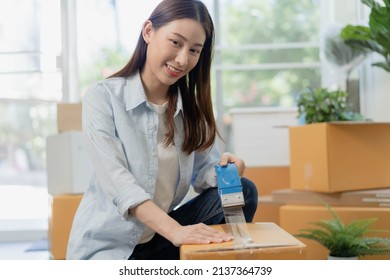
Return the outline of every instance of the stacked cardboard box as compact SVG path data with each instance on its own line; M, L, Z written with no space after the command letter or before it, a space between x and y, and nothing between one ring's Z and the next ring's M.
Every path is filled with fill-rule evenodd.
M67 195L61 195L51 196L50 206L49 223L49 230L48 234L49 238L49 247L50 255L51 259L58 260L62 260L66 258L66 253L69 236L73 221L74 216L76 212L80 202L82 198L82 194L71 194Z
M390 123L356 122L338 122L334 123L321 123L290 127L290 177L291 189L310 190L318 192L334 193L339 192L390 187Z
M92 174L92 169L90 161L84 148L81 131L68 131L57 134L48 136L46 140L47 168L47 176L48 190L49 194L54 195L74 193L83 193L88 185Z
M92 173L92 169L90 161L84 148L81 132L81 103L61 103L57 105L57 117L58 133L47 137L46 142L48 192L50 196L49 239L49 250L52 259L65 259L68 240L74 216L83 195L89 183Z
M248 167L246 168L244 176L253 181L258 189L259 201L257 210L254 217L253 222L272 222L279 225L279 209L280 203L274 202L271 195L273 191L280 189L288 188L290 184L289 166L277 166L263 167L257 166L259 167Z
M46 140L47 168L48 192L52 195L75 193L83 193L88 185L92 172L91 164L84 147L82 138L81 127L81 103L59 103L57 106L57 119L58 133L48 136Z
M281 204L279 215L280 226L291 234L297 234L301 229L310 227L310 223L332 218L327 209L321 204L321 200L327 202L341 218L343 222L348 223L354 219L379 218L378 222L374 224L372 228L390 230L390 223L388 218L390 214L390 148L388 144L390 140L390 124L386 123L358 122L338 122L336 123L324 123L290 127L290 188L275 190L271 194L273 202ZM307 246L307 253L308 259L326 259L328 250L318 243L306 239L300 238ZM388 259L390 256L371 256L362 258L373 259ZM389 233L384 233L377 236L390 237Z
M309 228L314 227L310 223L320 221L324 219L333 219L328 210L322 204L321 200L329 204L332 208L340 217L344 223L348 223L355 219L378 218L378 221L371 227L389 232L376 235L390 238L390 209L389 205L390 195L390 188L386 189L376 189L361 191L349 191L338 193L322 193L311 191L296 190L290 189L273 191L272 198L275 203L280 203L279 212L279 225L291 234L298 234L300 229ZM326 259L328 251L320 244L310 240L302 238L297 238L307 245L307 253L308 259ZM390 256L370 256L362 258L366 259L389 259Z
M57 106L57 125L58 133L60 133L68 131L81 131L82 129L82 104L80 103L58 103Z
M258 197L258 206L255 214L253 220L253 222L271 222L280 225L279 220L279 210L280 206L284 205L284 202L280 202L275 200L272 195L264 195Z
M348 206L371 207L390 207L390 188L385 188L383 189L376 189L352 191L348 191L336 193L323 193L305 190L284 189L276 190L272 192L271 198L274 203L285 204L315 205L321 204L321 200L333 206Z
M246 167L244 176L253 181L256 185L258 189L258 192L260 196L266 195L270 195L274 190L286 188L290 186L290 175L289 166L284 166L262 167Z

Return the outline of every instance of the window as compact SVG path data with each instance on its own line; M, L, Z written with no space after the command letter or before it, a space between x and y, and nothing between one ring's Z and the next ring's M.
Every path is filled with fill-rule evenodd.
M235 135L234 126L239 126L231 110L247 112L247 107L254 107L258 110L267 110L271 108L287 110L294 110L296 97L306 87L318 87L321 83L320 42L320 0L300 0L296 1L280 0L215 0L215 21L217 29L217 45L214 66L214 84L215 102L218 127L223 136L224 140L221 144L222 149L237 153L246 158L244 153L237 149L237 137L249 138L249 135Z
M140 5L128 0L85 0L81 1L39 0L13 0L0 3L0 82L2 86L0 93L0 232L2 221L36 221L41 225L46 225L47 213L45 150L45 137L56 132L56 102L63 101L66 84L62 75L67 64L75 63L77 70L68 72L77 83L75 94L79 100L90 84L109 75L120 68L128 61L137 41L142 24L160 0L143 1ZM307 86L318 87L321 83L320 44L320 0L205 0L216 25L217 41L212 74L212 84L217 116L223 125L223 117L229 115L229 109L237 107L293 107L297 93ZM63 62L62 71L56 61L65 51L60 43L64 28L61 24L61 17L64 13L64 3L67 3L68 25L76 24L67 30L76 38L77 50Z
M61 74L56 65L56 57L60 51L61 42L59 1L45 0L18 0L9 2L0 2L0 82L1 86L0 99L0 231L36 229L45 230L47 225L48 202L46 184L45 151L45 139L47 135L54 133L56 129L55 118L55 103L61 99Z
M77 55L79 74L78 80L81 96L84 93L88 86L97 81L103 79L121 68L127 63L135 47L143 22L148 18L154 7L162 0L155 0L145 1L140 5L128 0L85 0L81 1L76 1L77 19Z
M216 75L219 82L215 92L223 97L223 110L226 114L231 107L294 107L295 99L299 91L308 86L318 87L321 82L319 47L320 21L320 1L310 0L289 1L285 0L266 0L262 1L250 0L218 0L218 7L218 31L217 60L215 65Z

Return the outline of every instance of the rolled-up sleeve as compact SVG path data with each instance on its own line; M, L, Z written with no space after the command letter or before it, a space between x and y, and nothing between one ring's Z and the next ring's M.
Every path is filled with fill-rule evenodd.
M151 194L145 191L133 175L129 170L128 162L121 140L117 137L115 121L115 116L113 108L113 95L107 92L108 88L98 84L96 84L88 90L83 99L83 117L83 137L86 149L91 160L99 186L106 195L109 200L116 206L119 213L124 219L128 219L128 209L136 206L146 200L151 199Z

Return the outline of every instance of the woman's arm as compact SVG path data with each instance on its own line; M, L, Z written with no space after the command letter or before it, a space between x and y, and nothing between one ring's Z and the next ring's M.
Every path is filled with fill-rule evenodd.
M230 234L219 231L208 226L202 223L196 224L194 225L182 226L162 210L154 203L150 200L147 200L137 206L129 210L129 215L135 216L138 220L170 241L176 246L179 246L183 244L201 244L218 243L232 240L233 238Z

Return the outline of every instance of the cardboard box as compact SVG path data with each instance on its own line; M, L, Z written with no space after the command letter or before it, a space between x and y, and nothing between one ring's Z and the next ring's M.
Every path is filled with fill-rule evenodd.
M259 167L247 167L245 170L244 176L254 182L258 190L259 198L259 202L257 210L254 217L253 222L272 222L279 225L279 209L280 203L275 203L270 195L274 190L282 189L290 187L290 177L289 166L283 166L263 167L257 166Z
M346 191L390 187L390 123L354 122L336 122L332 123L320 123L289 127L290 137L290 181L292 189L308 190L332 193Z
M60 133L68 131L81 131L82 129L82 104L80 103L58 103L57 106L57 123L58 133Z
M322 205L321 200L322 200L333 206L347 206L370 207L390 207L390 188L350 191L335 193L323 193L304 190L296 190L289 188L291 189L282 189L273 191L270 199L273 203L286 204L316 205Z
M263 196L260 196L258 202L258 206L255 214L253 220L254 223L263 222L271 222L276 224L279 225L279 209L282 204L283 206L283 203L277 202L273 199L272 195L267 195Z
M235 259L246 260L283 260L306 259L306 248L305 244L301 242L278 226L273 223L248 223L247 225L251 237L255 243L248 244L246 248L243 244L232 242L217 243L202 245L182 245L180 248L180 256L182 260L231 260ZM219 230L227 232L227 225L215 225L213 227Z
M258 190L259 195L267 195L271 194L273 190L288 188L290 187L290 172L289 166L279 166L275 167L247 167L245 170L244 176L254 182Z
M47 180L48 192L52 195L78 193L84 193L89 184L90 179L92 175L92 166L84 147L81 132L66 132L48 136L46 140Z
M333 218L329 212L324 206L308 205L284 205L280 207L280 226L291 234L298 234L300 229L307 228L311 228L316 226L308 223L324 220L329 220ZM344 223L348 223L356 219L364 219L376 217L378 221L371 225L372 229L390 230L390 208L368 207L331 207L340 217ZM320 244L312 240L302 238L298 238L307 245L307 259L312 260L327 260L328 250ZM390 256L364 256L359 259L390 259ZM372 236L385 237L390 238L390 231L386 232L373 233Z
M55 260L62 260L66 259L66 253L70 232L75 214L83 195L59 195L57 196L51 196L50 206L49 223L49 232L48 236L49 242L49 249L51 258Z

